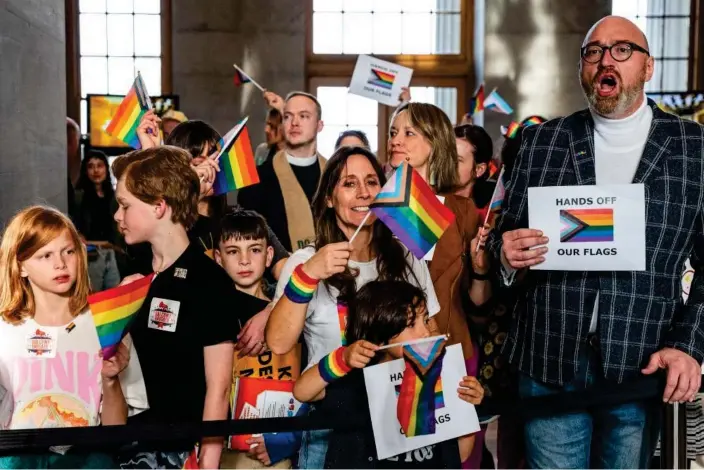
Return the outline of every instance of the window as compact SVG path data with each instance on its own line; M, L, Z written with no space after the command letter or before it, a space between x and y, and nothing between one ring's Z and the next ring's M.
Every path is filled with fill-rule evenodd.
M612 6L613 14L627 17L636 23L645 33L649 41L650 53L656 62L653 78L646 85L646 90L649 94L672 91L687 91L689 87L689 71L691 16L691 0L614 0Z
M469 0L308 0L307 31L307 90L316 95L321 103L325 126L318 140L320 153L327 157L331 156L337 136L345 129L356 129L365 131L372 147L382 162L386 160L386 145L389 121L395 109L368 99L348 94L347 89L359 54L369 54L413 69L411 91L412 101L432 103L444 110L454 125L465 111L466 101L476 86L472 39L473 35L473 3Z
M83 133L87 133L87 107L85 98L87 94L103 94L124 95L129 89L138 71L142 74L149 94L153 96L162 94L161 5L161 0L78 0L79 59L81 128Z
M459 54L461 47L461 11L460 0L313 0L313 54Z

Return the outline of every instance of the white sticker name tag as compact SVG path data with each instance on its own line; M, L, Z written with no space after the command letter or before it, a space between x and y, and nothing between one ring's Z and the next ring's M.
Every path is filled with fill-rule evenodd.
M56 328L48 327L40 327L31 331L27 334L25 344L28 357L55 358L57 353L57 336Z
M176 331L180 305L180 301L158 298L154 297L151 302L148 323L148 327L154 329L167 332L174 332Z

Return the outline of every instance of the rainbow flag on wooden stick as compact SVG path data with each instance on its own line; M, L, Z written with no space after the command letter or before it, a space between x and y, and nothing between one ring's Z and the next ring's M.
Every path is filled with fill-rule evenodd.
M413 168L404 162L392 175L370 206L373 212L404 244L418 259L422 259L425 255L437 242L456 217L451 210L438 200L432 189Z
M93 294L88 297L88 302L92 313L104 359L109 359L115 355L120 342L126 335L137 313L141 307L147 295L154 273L128 284Z
M405 367L397 404L397 417L406 437L411 437L435 433L435 411L438 404L437 395L445 350L446 336L440 336L423 341L405 345L403 351ZM441 385L439 391L442 398Z
M259 179L251 143L246 125L248 118L246 117L224 136L219 145L220 151L215 158L219 163L220 169L216 176L213 188L215 195L224 194L231 191L259 183Z
M152 109L152 104L148 94L143 80L139 72L131 88L119 106L116 113L106 128L106 132L110 135L121 140L131 147L137 149L141 148L137 134L137 129L142 117L148 110Z

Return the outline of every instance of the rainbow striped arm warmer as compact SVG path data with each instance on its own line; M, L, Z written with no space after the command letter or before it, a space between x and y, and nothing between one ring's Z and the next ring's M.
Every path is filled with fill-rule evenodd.
M295 303L302 304L310 302L317 287L318 281L310 277L304 272L302 263L294 269L294 270L284 291L284 295L291 301Z
M318 368L321 378L328 384L335 380L344 376L353 369L344 361L344 354L346 347L340 347L323 358L318 364Z

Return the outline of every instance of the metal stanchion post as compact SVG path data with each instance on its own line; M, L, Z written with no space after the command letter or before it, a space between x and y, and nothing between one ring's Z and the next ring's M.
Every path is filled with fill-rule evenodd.
M686 418L686 404L675 403L671 405L663 405L662 427L661 438L661 468L666 469L687 469L687 441Z

